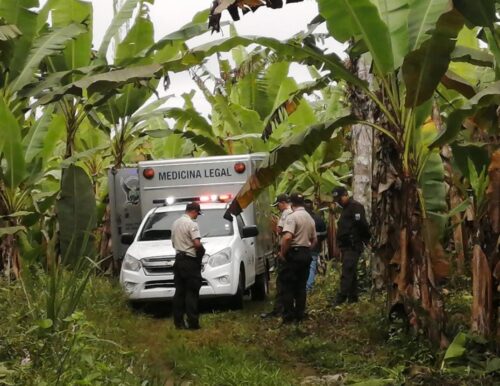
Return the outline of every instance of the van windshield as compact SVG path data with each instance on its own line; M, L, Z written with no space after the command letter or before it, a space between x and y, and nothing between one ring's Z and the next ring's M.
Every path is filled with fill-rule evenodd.
M151 215L147 220L140 234L139 241L171 240L171 228L175 220L184 215L184 211L178 211L174 212L158 212ZM224 209L203 209L203 215L198 216L196 221L199 226L201 237L216 237L233 235L233 224L223 219Z

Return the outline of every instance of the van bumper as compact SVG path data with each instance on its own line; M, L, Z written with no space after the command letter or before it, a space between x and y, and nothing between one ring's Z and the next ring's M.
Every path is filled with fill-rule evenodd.
M142 268L138 272L122 270L120 274L120 283L128 299L134 301L155 301L170 300L174 297L175 290L173 274L148 276L144 272ZM234 295L237 289L237 280L233 280L233 277L230 272L230 265L226 267L219 267L212 269L208 269L202 272L202 286L200 289L200 298L205 298L229 296Z

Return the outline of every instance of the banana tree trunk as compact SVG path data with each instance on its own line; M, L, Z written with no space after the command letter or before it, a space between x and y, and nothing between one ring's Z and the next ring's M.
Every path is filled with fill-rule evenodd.
M472 273L473 283L473 294L471 330L483 336L490 336L492 332L493 320L493 308L492 273L490 269L489 262L480 245L475 244L473 248Z
M492 154L491 161L488 169L489 185L487 190L488 202L488 209L484 219L475 219L475 229L472 266L473 290L473 297L471 321L471 330L487 338L497 333L497 343L500 343L500 335L498 323L498 311L500 295L499 291L500 277L500 196L500 148Z

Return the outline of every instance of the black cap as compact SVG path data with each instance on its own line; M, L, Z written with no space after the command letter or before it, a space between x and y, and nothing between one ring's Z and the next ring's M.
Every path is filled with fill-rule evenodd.
M202 214L201 209L199 203L195 202L191 202L186 205L186 212L193 211L198 211L196 212L200 215Z
M290 202L290 198L289 197L286 193L282 193L277 196L275 202L270 206L274 206L273 207L277 206L279 202L286 202L286 203Z
M336 200L343 196L348 195L348 192L346 188L341 186L333 189L332 194L334 200Z
M304 196L300 193L299 193L295 192L297 193L292 193L290 197L290 202L291 200L292 205L297 206L303 206L304 204Z

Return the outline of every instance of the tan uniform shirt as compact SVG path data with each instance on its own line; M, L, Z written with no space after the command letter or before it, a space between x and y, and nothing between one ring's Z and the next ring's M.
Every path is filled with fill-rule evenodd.
M286 218L292 213L293 213L293 210L290 208L288 208L282 211L281 216L278 222L278 227L284 228Z
M291 233L293 237L290 245L293 247L301 246L310 247L311 245L310 240L316 238L315 223L309 214L303 207L299 207L294 210L290 215L288 215L285 221L285 225L283 229L283 233L287 232Z
M173 246L177 253L183 252L192 257L196 257L196 250L192 241L201 237L199 229L198 224L194 221L186 214L185 214L175 221L172 226L172 235L171 237Z

